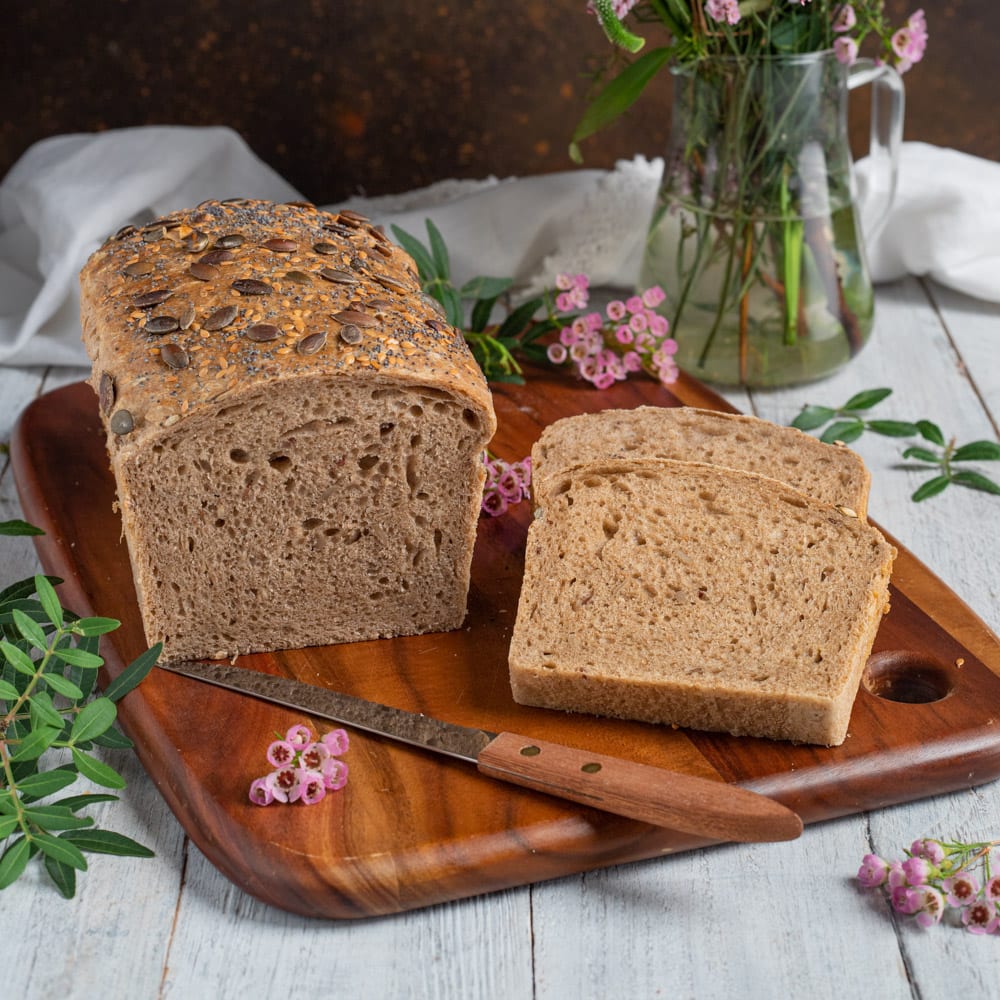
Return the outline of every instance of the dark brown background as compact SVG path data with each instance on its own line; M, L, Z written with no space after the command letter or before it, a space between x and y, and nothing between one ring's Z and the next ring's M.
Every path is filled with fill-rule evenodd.
M3 29L6 73L0 143L0 177L33 141L52 134L146 124L227 124L240 132L256 152L313 200L330 203L355 193L377 194L409 189L446 177L508 176L570 169L566 142L584 106L589 74L609 50L596 22L583 11L585 0L532 0L503 4L495 0L284 0L156 0L41 0L6 6ZM1000 78L995 42L1000 34L1000 5L994 0L924 0L931 36L927 59L906 76L908 103L906 138L950 146L1000 161L1000 131L993 105ZM618 158L662 153L669 124L669 80L662 78L623 123L584 144L587 166L609 166ZM852 144L860 155L865 143L864 108L852 113ZM921 0L887 0L898 22Z

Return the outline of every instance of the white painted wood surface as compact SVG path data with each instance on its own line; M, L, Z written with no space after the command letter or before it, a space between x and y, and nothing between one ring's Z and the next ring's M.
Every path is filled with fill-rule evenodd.
M119 803L97 809L98 822L150 845L158 854L154 861L93 857L73 902L63 901L34 870L0 896L0 939L3 943L2 997L64 1000L337 995L370 998L488 998L552 1000L602 998L841 998L859 996L929 1000L1000 996L1000 945L953 927L923 931L913 923L895 919L880 896L860 890L853 879L861 857L870 850L894 856L922 835L984 840L1000 836L1000 783L810 827L798 842L778 845L728 846L583 875L390 918L338 923L306 920L263 906L234 887L191 846L144 771L125 753L114 758L130 782ZM787 424L804 402L838 405L859 389L890 385L895 391L877 415L905 419L928 417L960 441L997 437L1000 420L1000 309L911 279L879 289L877 329L871 344L845 371L822 383L777 392L729 395L738 407ZM908 497L927 474L903 466L900 441L867 435L856 444L873 471L872 515L958 592L993 629L1000 632L1000 499L954 487L918 506ZM18 413L36 394L81 376L79 371L0 369L0 440L6 440ZM30 540L4 539L0 551L0 587L38 568ZM0 519L20 515L11 473L0 459Z

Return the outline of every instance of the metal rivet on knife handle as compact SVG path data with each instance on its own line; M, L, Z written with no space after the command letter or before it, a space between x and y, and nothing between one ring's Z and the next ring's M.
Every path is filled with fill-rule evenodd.
M514 734L502 732L477 755L477 769L488 776L641 821L706 838L747 842L788 840L798 837L803 829L800 817L777 801L720 780L715 781Z

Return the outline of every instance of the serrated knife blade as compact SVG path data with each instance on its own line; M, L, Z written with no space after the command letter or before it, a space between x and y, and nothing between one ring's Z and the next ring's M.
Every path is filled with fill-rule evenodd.
M187 662L173 665L158 664L161 669L420 748L474 764L484 775L625 817L709 839L754 842L792 840L800 835L803 825L799 816L779 802L737 786L507 732L499 733L458 725L291 679L231 665L207 662Z

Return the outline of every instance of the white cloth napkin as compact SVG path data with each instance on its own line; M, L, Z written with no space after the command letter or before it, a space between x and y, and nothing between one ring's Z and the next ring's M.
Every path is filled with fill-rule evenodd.
M242 196L284 201L303 197L253 153L236 133L226 128L148 127L54 138L33 145L0 183L0 364L87 364L79 337L77 275L88 255L110 234L128 222L140 223L209 198ZM509 180L446 181L406 194L344 202L388 227L395 224L427 242L424 220L432 217L449 246L456 284L480 274L514 278L524 295L551 286L559 271L586 272L595 286L631 287L637 278L647 224L653 208L663 161L637 158L608 171L587 169ZM1000 164L921 144L903 144L899 192L888 222L868 249L875 279L890 280L906 273L925 274L972 295L1000 301L1000 198ZM866 213L865 162L858 169L862 219Z

